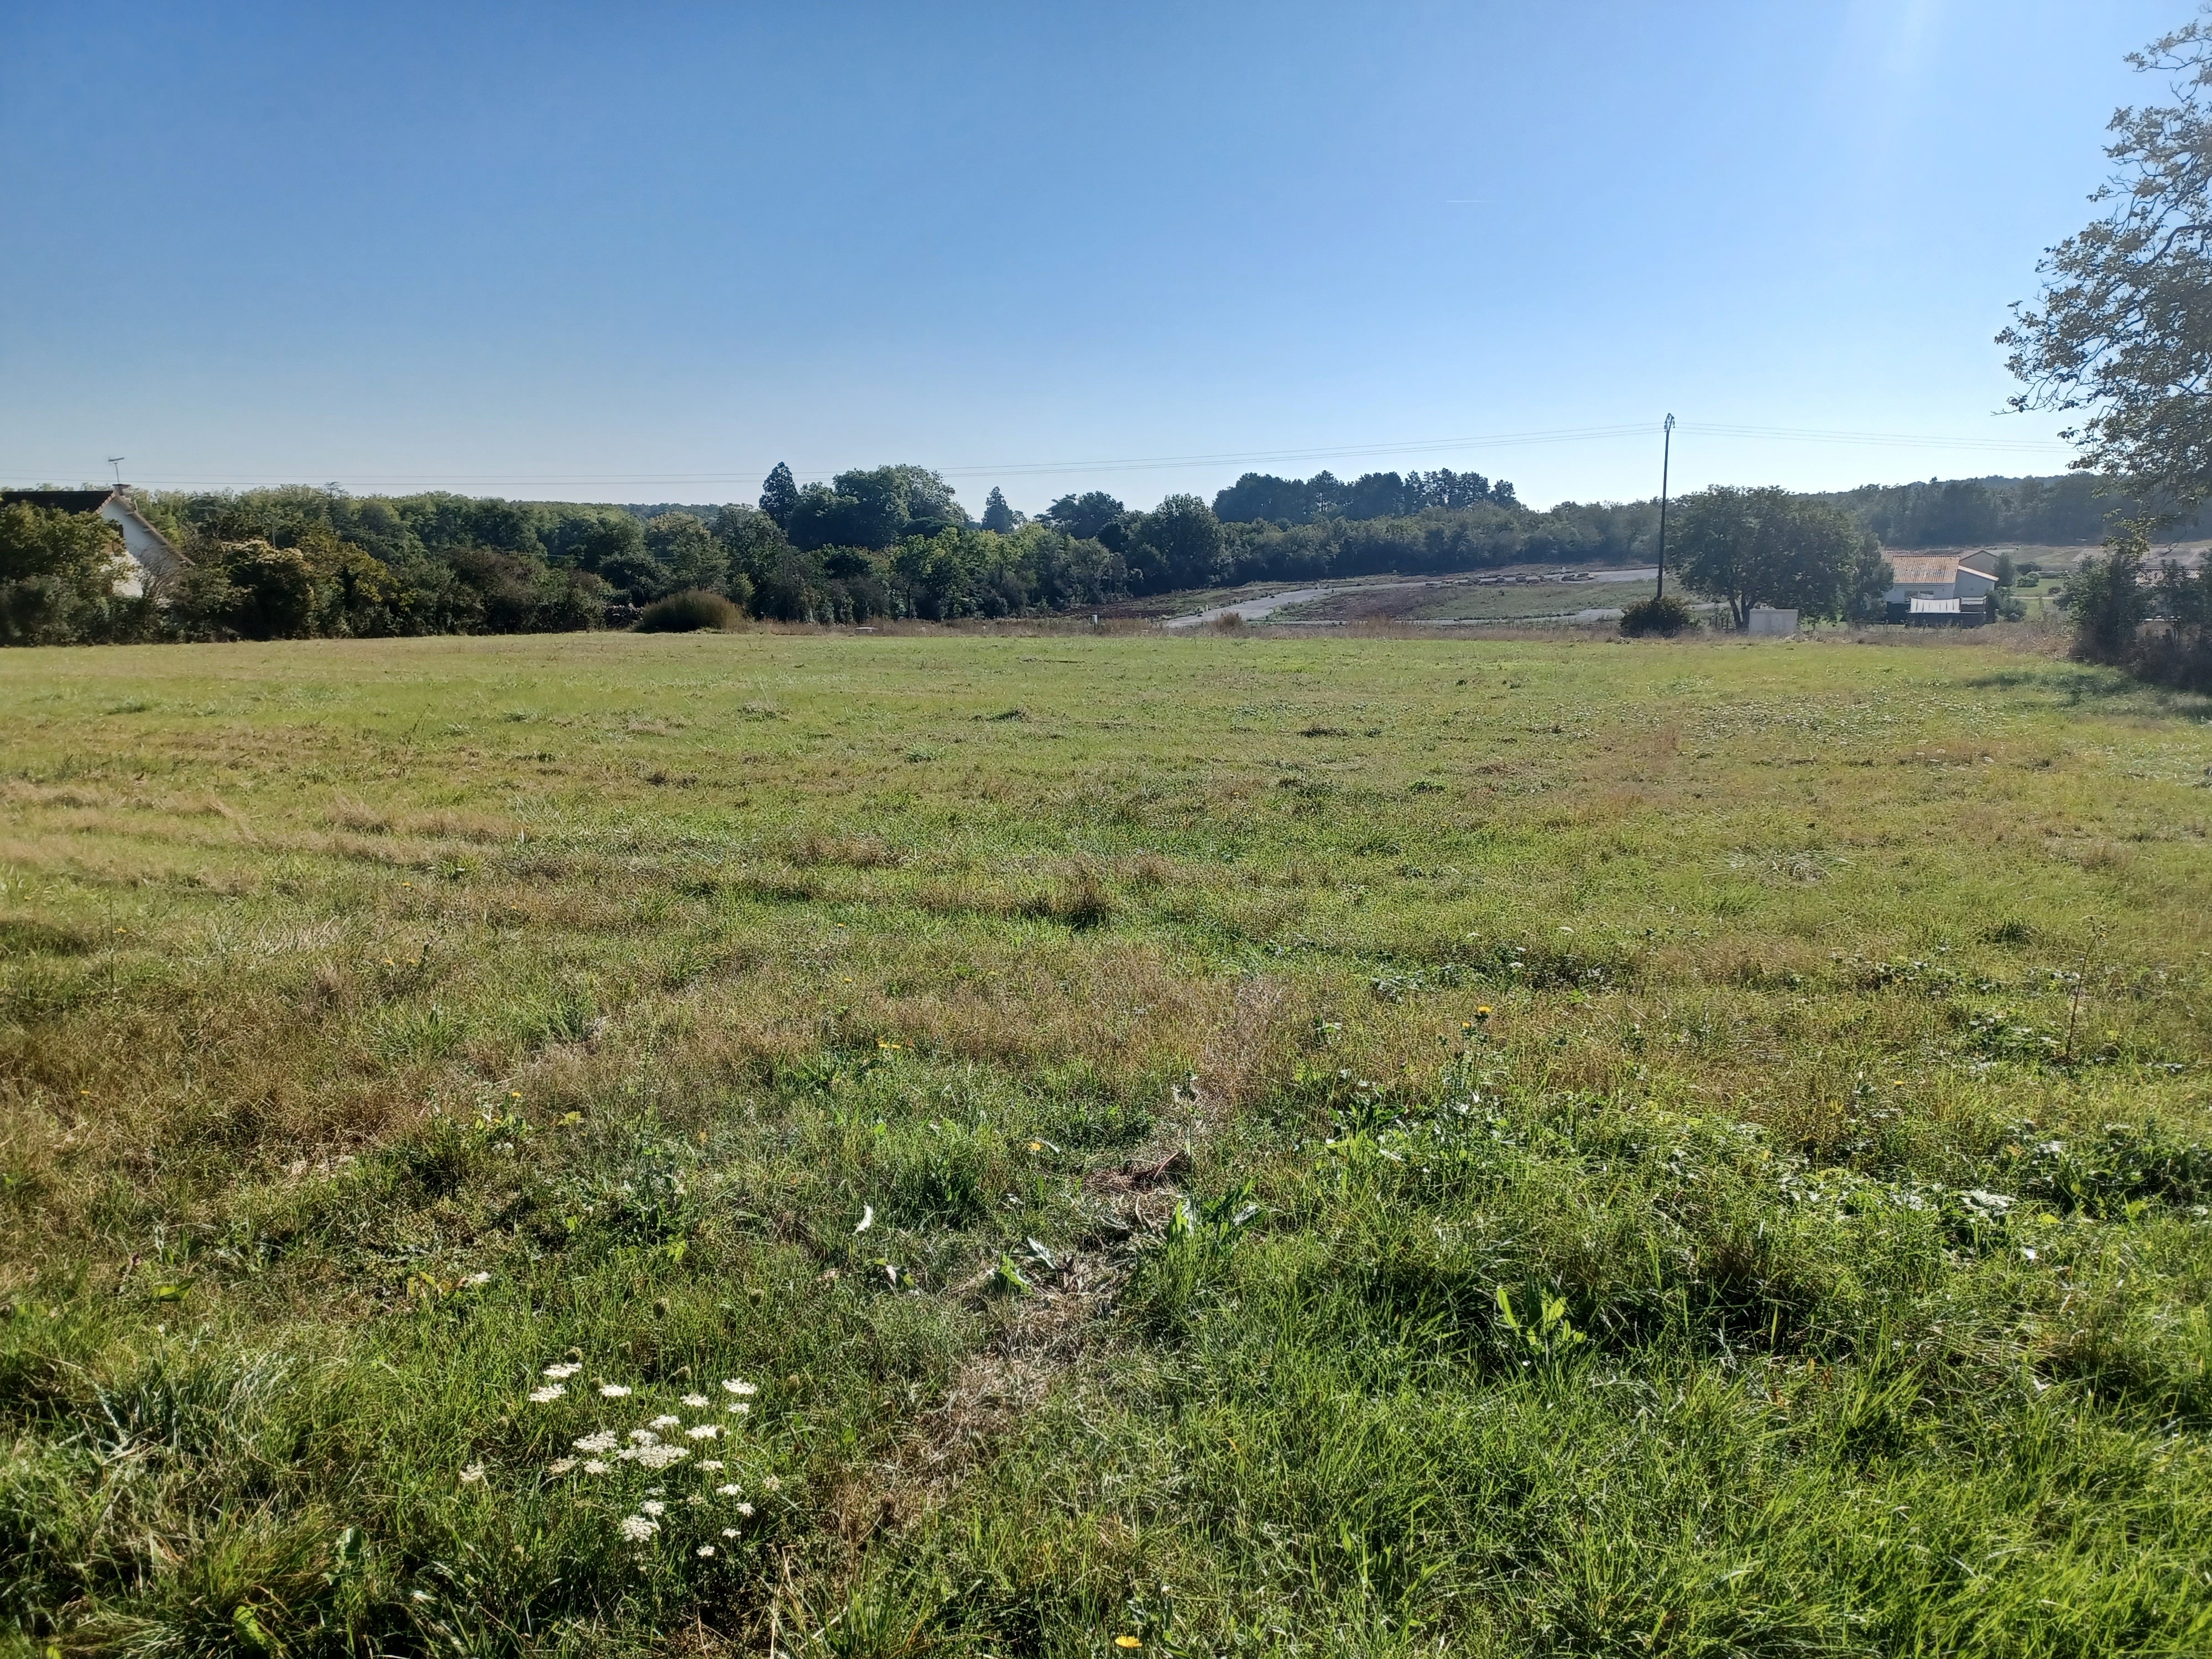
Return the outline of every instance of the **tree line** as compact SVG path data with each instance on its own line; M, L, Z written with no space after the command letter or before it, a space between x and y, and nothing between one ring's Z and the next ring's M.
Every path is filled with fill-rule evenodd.
M1181 494L1140 511L1100 490L1065 495L1032 520L994 489L973 517L940 473L911 464L852 470L803 487L779 464L753 504L627 506L521 501L434 493L385 497L305 488L150 495L138 502L189 562L155 593L129 599L113 591L125 565L111 526L16 501L0 513L0 641L310 637L546 631L626 624L645 607L684 592L712 592L758 619L848 624L908 617L938 621L1080 611L1167 592L1270 581L1305 582L1379 574L1430 574L1516 563L1649 562L1657 553L1658 503L1563 503L1543 512L1525 506L1509 482L1447 471L1285 479L1249 472L1209 501ZM1734 574L1713 565L1705 590L1741 616L1752 604L1786 605L1818 617L1873 615L1879 538L1912 546L1947 527L1954 486L1917 485L1816 499L1778 490L1711 492L1676 503L1677 565L1687 571L1702 529L1739 550ZM2092 499L2071 479L2048 481L2038 501ZM1901 511L1915 528L1878 538L1870 526ZM1983 481L1962 486L1992 498L2020 501Z
M2154 515L2152 506L2105 478L2080 472L2058 477L1928 481L1896 485L1869 485L1823 496L1844 508L1886 546L1898 549L1968 547L2008 543L2033 545L2075 545L2100 544L2113 524ZM2173 522L2177 534L2204 529L2200 516L2192 514Z
M1065 495L1032 520L993 489L976 518L939 472L911 464L852 470L803 487L779 464L753 504L645 507L523 501L436 493L376 497L306 488L143 495L137 505L183 554L187 567L151 594L127 599L114 591L127 567L114 529L99 519L15 501L0 516L0 641L15 643L159 638L218 639L551 631L629 623L644 607L683 592L712 592L763 620L853 623L908 617L941 621L1081 611L1175 590L1267 580L1454 569L1533 560L1565 562L1638 556L1656 529L1656 508L1569 503L1540 514L1480 475L1371 475L1340 488L1327 473L1294 484L1294 508L1281 520L1230 517L1198 495L1176 495L1141 511L1100 490ZM1253 499L1255 477L1247 476L1219 505Z

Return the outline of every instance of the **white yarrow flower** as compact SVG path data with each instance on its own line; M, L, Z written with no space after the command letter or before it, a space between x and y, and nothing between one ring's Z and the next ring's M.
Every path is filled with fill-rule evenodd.
M741 1379L723 1379L720 1387L728 1393L741 1396L750 1396L757 1393L757 1385Z
M602 1396L611 1399L627 1397L632 1391L628 1386L612 1383L601 1384L599 1391Z
M604 1475L611 1472L611 1465L595 1458L585 1462L581 1466L582 1472L589 1475Z
M550 1475L557 1476L563 1475L574 1469L577 1465L578 1459L564 1457L555 1461L548 1466L547 1472Z
M619 1531L625 1540L635 1543L642 1543L649 1540L659 1529L657 1522L638 1515L623 1518L619 1523Z
M582 1368L580 1364L563 1362L547 1366L540 1373L545 1377L557 1381L563 1381L579 1372Z
M720 1425L711 1424L701 1424L691 1427L686 1431L688 1437L694 1439L712 1439L723 1432Z
M571 1442L575 1449L589 1454L597 1454L612 1450L618 1443L615 1432L608 1429L601 1429Z
M708 1397L693 1392L682 1396L680 1403L690 1409L701 1409L706 1407L709 1403Z
M735 1528L724 1528L721 1535L727 1539L736 1539L741 1535L739 1530Z
M741 1415L749 1414L750 1404L744 1402L738 1402L726 1406L726 1413Z
M488 1272L480 1271L466 1276L465 1282L473 1286L481 1286L489 1283L493 1276Z
M698 1466L703 1471L710 1471L720 1472L726 1467L721 1459L707 1459L702 1461Z
M629 1431L627 1437L632 1443L642 1446L658 1443L659 1437L650 1429L635 1429Z
M714 1557L715 1547L710 1544L702 1544L697 1547L695 1553L697 1557L703 1559Z
M676 1415L665 1413L650 1419L650 1426L654 1429L664 1429L680 1425L681 1419Z
M720 1486L716 1489L718 1495L734 1498L741 1495L741 1488L738 1484L731 1483Z
M689 1456L689 1449L660 1444L629 1448L616 1455L620 1458L635 1462L648 1469L654 1470L664 1468Z
M754 1506L749 1502L740 1502L736 1506L737 1512L742 1516L750 1517L754 1514Z
M657 1518L665 1513L665 1504L658 1500L648 1500L641 1504L640 1510L646 1515Z
M483 1482L485 1477L485 1468L479 1462L466 1466L460 1474L460 1479L464 1484L476 1484Z
M764 1478L763 1484L765 1491L771 1492L778 1492L781 1488L781 1482L778 1477L771 1474Z
M565 1387L559 1383L552 1383L532 1391L528 1396L531 1401L541 1404L550 1403L565 1396Z

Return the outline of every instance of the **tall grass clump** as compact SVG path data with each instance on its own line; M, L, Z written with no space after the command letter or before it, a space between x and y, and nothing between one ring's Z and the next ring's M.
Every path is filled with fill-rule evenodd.
M666 597L647 606L633 629L640 632L726 631L737 628L744 619L744 612L726 597L707 590L690 590Z

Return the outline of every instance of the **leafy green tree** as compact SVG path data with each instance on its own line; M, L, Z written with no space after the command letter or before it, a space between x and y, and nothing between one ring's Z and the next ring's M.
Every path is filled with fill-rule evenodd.
M1025 516L1010 507L999 487L994 486L989 492L981 520L981 528L999 533L1009 533L1026 521Z
M931 535L947 525L965 525L968 515L955 503L953 490L938 474L916 465L902 464L839 473L832 481L836 493L854 502L850 521L856 533L839 538L848 544L881 549L910 534Z
M191 631L211 636L263 640L303 637L311 632L316 608L316 578L306 555L295 547L278 547L260 538L219 545L212 557L204 555L184 577L175 607L179 621Z
M110 636L118 609L114 589L131 571L117 528L102 518L12 501L0 507L0 643L63 643Z
M644 523L643 532L646 547L663 569L674 591L697 590L725 591L730 574L729 555L704 521L690 513L672 512L658 515Z
M649 556L642 527L633 515L618 508L586 510L565 517L546 544L554 561L605 575L609 568Z
M860 522L859 503L852 497L842 495L825 483L810 483L799 492L783 526L791 545L805 552L832 545L856 544L858 538L870 532Z
M1745 628L1751 611L1760 605L1796 610L1810 618L1835 618L1863 611L1870 595L1887 587L1890 575L1873 537L1837 506L1775 487L1749 489L1715 486L1683 501L1677 547L1681 579L1692 589L1725 602L1736 628Z
M1096 539L1107 526L1121 519L1127 511L1123 503L1106 492L1095 490L1079 495L1068 494L1054 501L1042 516L1046 521L1072 537L1080 539Z
M712 532L723 550L729 574L726 592L738 604L751 605L765 575L792 550L780 526L765 512L733 504L718 511Z
M1125 556L1093 538L1077 538L1048 524L1031 524L1018 532L1027 542L1027 562L1035 574L1032 602L1058 612L1124 599L1130 591Z
M759 509L781 528L788 528L791 517L799 502L799 491L791 471L787 464L779 461L767 477L758 502Z
M811 484L800 492L785 527L792 544L804 551L839 545L884 550L909 535L930 536L950 526L963 526L969 521L950 487L938 474L916 465L902 464L840 472L829 485Z
M1142 516L1131 554L1133 580L1151 592L1213 584L1224 572L1225 540L1221 525L1206 501L1194 495L1170 495L1152 512Z
M1313 520L1313 497L1304 481L1247 471L1233 484L1216 493L1212 505L1217 517L1225 523L1269 521L1285 526L1307 524Z
M2110 123L2114 173L2091 199L2111 205L2106 216L2048 251L2039 269L2047 280L2037 307L2014 307L2014 323L1996 337L2011 350L2007 366L2028 388L2012 399L2014 408L2084 411L2079 426L2065 434L2081 446L2074 466L2126 482L2165 514L2179 514L2212 494L2212 24L2202 17L2128 58L2136 70L2167 73L2179 101L2169 106L2119 110Z
M2078 659L2115 665L2128 664L2142 623L2149 615L2151 597L2142 580L2148 550L2148 526L2140 520L2124 525L2110 540L2106 556L2081 560L2066 589L2066 605L2075 630L2074 653Z
M122 541L115 526L97 516L16 501L0 505L0 582L15 583L86 568L112 578L124 574Z
M1440 469L1425 475L1412 474L1409 479L1419 483L1425 507L1450 510L1460 510L1480 505L1492 500L1492 486L1483 474L1471 472L1460 475L1449 469ZM1505 489L1510 495L1512 486L1506 484Z
M1356 520L1370 520L1419 513L1425 504L1418 484L1409 488L1405 479L1395 471L1364 474L1352 483L1343 488L1340 507L1342 516Z
M675 580L667 568L646 549L637 550L600 561L593 573L630 603L644 605L678 590L681 585ZM480 564L464 564L458 550L453 561L462 569L483 568Z
M1025 540L997 537L968 526L949 526L931 538L908 538L893 557L893 568L904 584L914 614L932 620L951 620L971 616L998 617L1012 614L1026 605L1036 579L1026 561L1030 547Z

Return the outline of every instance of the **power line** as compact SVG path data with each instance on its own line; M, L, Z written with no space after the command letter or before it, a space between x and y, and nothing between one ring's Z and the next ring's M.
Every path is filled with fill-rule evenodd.
M1649 424L1642 422L1297 448L1079 459L950 465L936 469L947 477L1018 477L1058 473L1136 471L1217 465L1343 460L1484 449L1590 442L1644 436ZM1887 433L1758 426L1741 423L1681 422L1680 430L1709 437L1747 441L2035 454L2070 453L2070 446L2051 440ZM520 472L354 474L345 482L356 486L406 484L415 486L688 486L751 483L766 475L771 463L700 472ZM325 483L328 468L313 474L240 476L215 480L203 474L141 474L140 483L209 487ZM810 478L827 477L838 468L822 468L804 474ZM47 469L34 474L40 477L62 477L68 469ZM23 469L15 476L28 480L34 472Z

